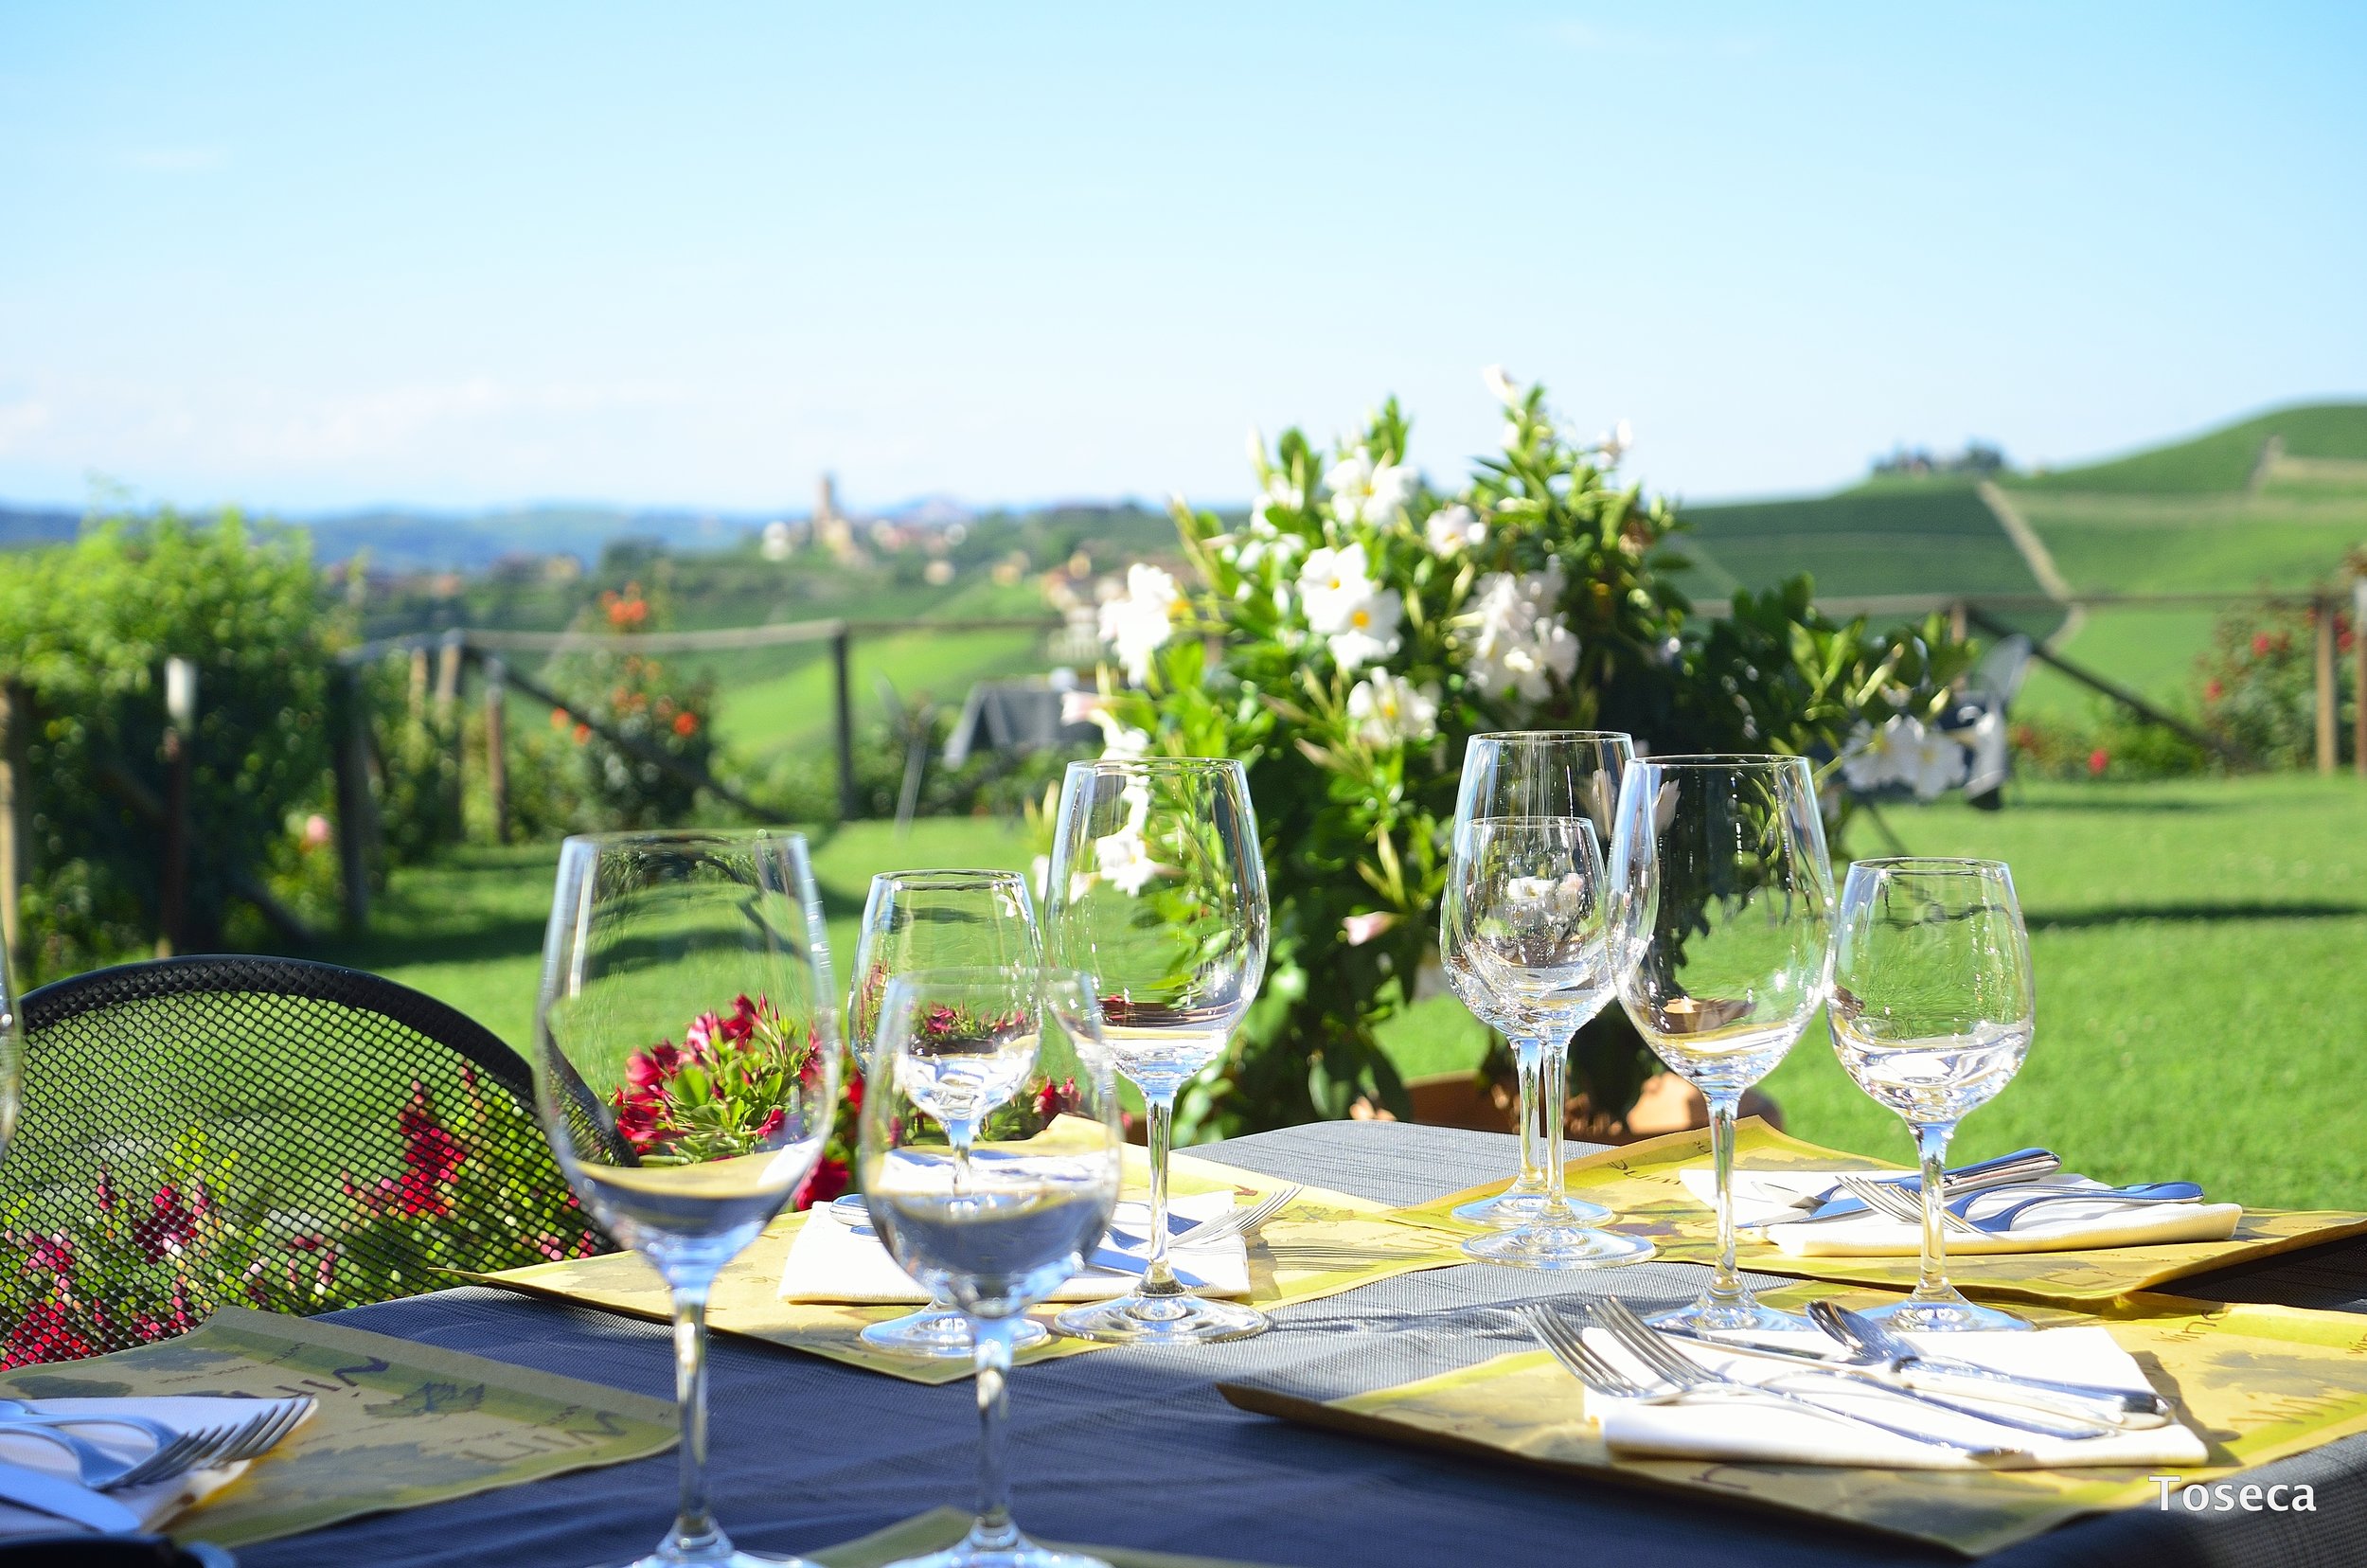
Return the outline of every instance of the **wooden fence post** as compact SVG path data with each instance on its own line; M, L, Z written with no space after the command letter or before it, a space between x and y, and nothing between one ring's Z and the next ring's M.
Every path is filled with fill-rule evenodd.
M2316 625L2315 675L2317 760L2319 775L2331 777L2338 770L2338 699L2336 649L2336 599L2321 596L2313 605Z
M359 934L366 928L369 904L369 850L375 836L374 811L369 783L369 740L365 686L362 670L350 664L342 667L338 691L343 722L332 751L344 924L349 933Z
M188 945L187 884L190 831L190 792L198 696L197 666L185 658L169 657L163 666L167 720L164 747L168 776L165 808L163 858L159 896L160 931L156 946L157 956L166 957L186 950Z
M843 622L830 637L834 677L835 722L841 820L853 820L861 815L854 764L854 746L850 691L851 633Z
M422 646L413 648L410 651L408 688L408 706L411 717L416 720L425 719L427 711L427 702L430 685L430 661L426 649Z
M488 792L496 842L505 846L510 842L507 780L506 741L506 664L497 656L488 656L481 660L487 758L486 763Z
M28 757L34 706L29 690L16 682L0 682L0 957L17 984L24 985L30 959L22 923L21 891L31 880L31 782Z

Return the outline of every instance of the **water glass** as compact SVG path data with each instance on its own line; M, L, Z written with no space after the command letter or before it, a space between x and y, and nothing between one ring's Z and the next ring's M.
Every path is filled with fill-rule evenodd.
M1516 1021L1527 1038L1559 1060L1573 1035L1609 1002L1613 989L1605 878L1593 823L1577 816L1481 817L1457 823L1442 914L1442 947L1496 1015ZM1477 1260L1548 1270L1601 1268L1637 1262L1652 1256L1653 1245L1638 1238L1592 1229L1565 1200L1559 1105L1556 1100L1547 1143L1544 1192L1526 1221L1465 1241L1463 1251Z
M1776 1066L1804 1032L1826 992L1834 896L1813 775L1804 758L1768 756L1659 757L1628 764L1620 793L1611 877L1621 903L1617 986L1623 1006L1644 1039L1666 1065L1700 1089L1708 1105L1717 1186L1718 1260L1708 1289L1696 1304L1654 1320L1701 1332L1809 1328L1806 1319L1760 1306L1735 1272L1732 1182L1735 1118L1741 1095Z
M1262 1332L1270 1321L1253 1307L1195 1296L1177 1280L1168 1258L1167 1168L1175 1097L1184 1085L1220 1055L1261 984L1267 955L1269 909L1257 829L1242 764L1227 759L1153 757L1070 763L1066 770L1048 876L1045 936L1056 967L1082 971L1097 996L1105 1039L1115 1069L1141 1093L1147 1114L1151 1189L1151 1252L1141 1286L1122 1299L1070 1310L1055 1320L1064 1333L1111 1343L1207 1344Z
M1963 1117L1999 1094L2023 1063L2035 1030L2035 990L2024 925L2008 866L1996 861L1887 857L1856 862L1846 874L1837 929L1828 1025L1842 1065L1861 1090L1906 1120L1915 1138L1921 1170L1923 1232L1920 1283L1910 1297L1868 1313L1902 1330L2023 1329L2023 1319L1967 1301L1946 1279L1943 1176L1949 1142Z
M873 1225L897 1263L930 1291L955 1303L970 1321L982 1434L979 1501L971 1529L961 1543L913 1562L940 1568L1108 1568L1095 1559L1043 1550L1020 1533L1012 1520L1005 1452L1013 1327L1024 1312L1075 1273L1104 1233L1120 1190L1123 1143L1112 1068L1092 990L1081 976L1029 970L910 970L888 983L883 994L863 1111L860 1167ZM1041 1099L1019 1091L1032 1081L1052 1087Z
M848 1038L859 1056L872 1048L886 988L895 976L918 969L1014 968L1032 973L1041 967L1042 953L1032 900L1024 877L1009 870L936 869L881 873L872 878L858 936ZM922 1310L864 1327L860 1337L879 1349L929 1359L970 1361L974 1349L967 1317L942 1297ZM1049 1337L1041 1324L1021 1317L1010 1324L1015 1348L1025 1349Z
M1634 756L1632 739L1622 732L1525 731L1476 735L1468 743L1459 787L1456 823L1480 817L1575 816L1593 823L1599 846L1609 842L1622 768ZM1511 1227L1535 1220L1547 1203L1547 1164L1558 1169L1567 1100L1567 1041L1548 1042L1542 1025L1517 1013L1477 982L1458 954L1449 951L1442 923L1442 959L1450 990L1479 1018L1504 1035L1512 1046L1518 1074L1519 1173L1502 1192L1457 1206L1453 1217L1468 1223ZM1592 1224L1612 1218L1609 1209L1564 1195L1559 1202L1568 1212Z
M832 1126L838 1089L837 1006L819 904L803 839L792 833L680 831L573 837L564 842L545 945L533 1057L538 1111L561 1169L585 1210L612 1236L649 1258L671 1290L682 1436L680 1506L672 1532L637 1568L698 1568L784 1561L737 1551L711 1516L706 1485L705 1310L716 1274L764 1229L816 1164Z

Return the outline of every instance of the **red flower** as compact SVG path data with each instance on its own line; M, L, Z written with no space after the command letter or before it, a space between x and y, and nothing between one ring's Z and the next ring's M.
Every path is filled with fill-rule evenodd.
M161 1261L179 1253L193 1238L195 1216L182 1204L178 1190L169 1184L160 1186L151 1200L151 1212L133 1224L132 1238L150 1261Z
M2222 683L2216 677L2206 682L2205 696L2207 701L2217 701L2225 694Z
M32 1236L25 1268L27 1273L45 1271L62 1278L70 1276L74 1268L73 1242L69 1236L62 1232Z
M2109 762L2109 754L2106 748L2098 747L2091 752L2088 759L2088 768L2091 776L2100 776L2106 772Z
M687 738L694 734L698 727L698 719L692 712L685 710L676 714L672 721L672 728L678 736Z
M793 1208L801 1210L819 1203L826 1203L845 1194L850 1185L850 1171L845 1161L826 1157L818 1162L796 1190L792 1200Z
M588 741L592 736L592 731L588 725L579 722L574 726L573 739L576 744L580 746Z
M2255 656L2266 656L2270 650L2272 645L2270 636L2265 633L2256 633L2251 640L2251 648Z
M399 1114L398 1130L404 1142L403 1158L407 1170L393 1194L406 1214L442 1218L454 1212L450 1187L466 1157L466 1150L435 1117L425 1088L415 1081L413 1098ZM382 1191L390 1185L382 1182Z
M724 1025L719 1015L711 1011L699 1015L685 1029L685 1053L693 1062L702 1062L712 1059L716 1038L723 1033Z
M45 1299L29 1310L10 1333L0 1367L13 1367L32 1363L83 1359L98 1353L98 1347L85 1338L62 1303Z
M754 1131L758 1140L768 1139L778 1133L785 1122L785 1113L782 1107L774 1106Z
M113 1213L116 1206L116 1198L109 1170L103 1167L99 1170L96 1185L96 1195L98 1206L102 1213Z

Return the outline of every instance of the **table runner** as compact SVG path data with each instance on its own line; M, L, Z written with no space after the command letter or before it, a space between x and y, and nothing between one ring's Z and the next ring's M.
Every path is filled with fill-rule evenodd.
M1909 1568L1963 1561L1941 1548L1602 1484L1553 1481L1505 1466L1306 1429L1234 1410L1213 1384L1321 1363L1341 1369L1343 1394L1453 1369L1525 1344L1495 1327L1520 1300L1586 1294L1587 1286L1499 1269L1469 1265L1409 1274L1280 1312L1274 1333L1184 1355L1121 1348L1025 1368L1012 1381L1012 1459L1020 1520L1042 1537L1306 1568L1433 1568L1445 1562L1564 1568L1575 1559L1635 1568ZM970 1496L977 1450L970 1391L867 1377L836 1363L723 1335L713 1352L717 1506L737 1538L753 1549L810 1552ZM673 1467L663 1457L337 1527L241 1551L244 1568L293 1568L333 1560L432 1568L497 1561L507 1568L579 1568L648 1549L666 1526ZM2089 1568L2139 1560L2150 1568L2333 1568L2367 1561L2367 1437L2266 1466L2256 1479L2317 1486L2314 1516L2127 1511L2081 1520L1984 1559L1984 1568ZM671 1356L664 1327L477 1288L353 1310L343 1322L664 1397L670 1390ZM1511 1171L1514 1143L1503 1135L1376 1123L1330 1123L1195 1149L1194 1154L1405 1206ZM2256 1287L2331 1301L2367 1282L2367 1248L2349 1243L2188 1286L2230 1296ZM1700 1289L1699 1268L1648 1262L1607 1277L1636 1300L1676 1302Z
M2230 1266L2367 1233L2367 1212L2249 1209L2229 1240L2009 1255L1949 1254L1949 1275L1959 1288L1983 1298L2094 1308L2128 1294ZM1701 1263L1716 1261L1716 1215L1686 1191L1678 1172L1711 1159L1707 1131L1676 1132L1585 1156L1566 1166L1570 1191L1615 1210L1614 1230L1650 1238L1665 1258ZM1910 1290L1919 1282L1918 1257L1792 1256L1745 1232L1737 1240L1737 1264L1772 1274ZM1794 1139L1754 1117L1737 1123L1737 1165L1748 1168L1831 1171L1896 1171L1897 1165ZM1402 1219L1461 1236L1475 1229L1451 1218L1451 1208L1491 1189L1486 1184L1399 1211Z

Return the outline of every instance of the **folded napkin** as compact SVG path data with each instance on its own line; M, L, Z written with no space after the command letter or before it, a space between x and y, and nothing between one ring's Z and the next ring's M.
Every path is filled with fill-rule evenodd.
M1664 1405L1586 1393L1586 1413L1614 1451L1721 1461L1917 1469L2042 1469L2200 1465L2209 1453L2203 1439L2179 1423L2081 1439L2053 1438L1900 1399L1873 1389L1851 1389L1838 1380L1801 1380L1797 1366L1671 1339L1670 1345L1713 1370L1755 1383L1773 1382L1837 1409L1863 1412L1891 1425L1962 1440L2026 1449L2029 1452L1988 1461L1770 1401L1716 1396ZM1954 1359L2014 1374L2140 1391L2149 1388L2135 1361L2100 1327L2081 1327L2035 1331L1968 1332L1908 1337ZM1588 1345L1643 1381L1650 1376L1602 1329L1587 1329ZM1814 1332L1762 1336L1770 1343L1819 1353L1831 1351L1832 1342ZM2028 1410L2002 1404L1999 1411L2037 1419ZM1950 1402L1981 1406L1950 1389Z
M808 1215L789 1251L777 1292L780 1299L800 1303L925 1304L929 1294L896 1263L868 1226L852 1227L817 1209ZM1187 1285L1203 1295L1244 1296L1250 1290L1246 1242L1238 1234L1212 1243L1169 1249L1169 1259ZM1140 1274L1095 1267L1089 1262L1046 1299L1072 1302L1106 1299L1126 1294L1140 1283ZM1170 1215L1197 1222L1222 1216L1235 1206L1230 1190L1170 1197ZM1138 1236L1148 1232L1148 1209L1146 1203L1121 1203L1112 1222Z
M41 1399L25 1401L33 1412L53 1416L133 1416L158 1422L178 1433L191 1433L251 1419L282 1401L204 1396L160 1396L136 1398ZM255 1459L190 1472L176 1479L98 1494L130 1511L138 1531L153 1530L242 1475ZM80 1472L73 1456L54 1443L17 1432L0 1430L0 1466L37 1471L55 1480L80 1485ZM10 1500L10 1485L4 1468L0 1468L0 1538L61 1534L84 1526ZM152 1439L135 1430L107 1425L76 1425L70 1434L122 1460L138 1460L153 1451Z
M1945 1239L1949 1256L2030 1253L2227 1239L2243 1215L2241 1204L2201 1203L2124 1203L2102 1199L2094 1203L2051 1203L2018 1216L2007 1235L1976 1237L1951 1229ZM1886 1256L1917 1255L1921 1247L1921 1228L1874 1213L1810 1223L1790 1223L1806 1212L1790 1206L1795 1200L1819 1195L1835 1185L1839 1173L1827 1171L1735 1171L1734 1180L1737 1226L1760 1229L1768 1241L1790 1256ZM1703 1166L1678 1173L1688 1193L1707 1207L1715 1204L1715 1172ZM1968 1213L1978 1220L2035 1194L2026 1188L1982 1197ZM2106 1187L2091 1178L2058 1173L2034 1185L2073 1190Z

